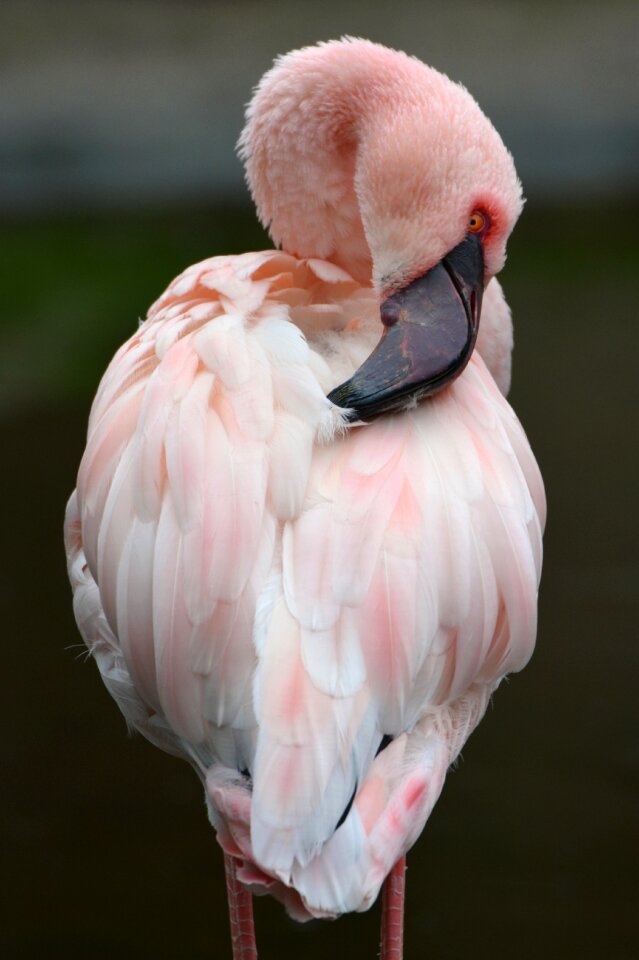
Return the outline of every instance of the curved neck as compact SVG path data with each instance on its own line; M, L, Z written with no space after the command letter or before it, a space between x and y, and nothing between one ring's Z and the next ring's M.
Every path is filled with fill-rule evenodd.
M363 284L371 283L372 257L362 221L361 199L356 188L360 148L374 119L395 101L392 90L401 98L398 86L398 60L403 73L424 66L403 55L363 40L309 48L281 58L263 79L247 112L247 123L240 140L240 152L246 164L246 176L262 223L269 229L274 242L296 256L325 258L340 265Z

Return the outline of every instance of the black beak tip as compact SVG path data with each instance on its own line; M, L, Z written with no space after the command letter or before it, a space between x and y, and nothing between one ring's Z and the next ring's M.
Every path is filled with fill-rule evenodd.
M330 402L340 409L340 413L344 422L351 424L362 422L363 418L360 414L357 408L357 402L353 394L352 383L350 379L328 393L327 398Z

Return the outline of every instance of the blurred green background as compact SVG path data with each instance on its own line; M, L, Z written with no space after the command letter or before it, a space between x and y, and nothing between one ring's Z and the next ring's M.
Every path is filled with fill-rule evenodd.
M250 90L278 52L345 33L366 36L412 52L470 87L513 151L529 201L510 244L503 282L514 313L516 340L512 402L527 430L548 486L549 514L537 653L526 671L502 686L480 729L474 734L409 862L406 958L632 958L637 956L637 674L639 572L637 506L637 276L639 201L638 16L636 3L418 2L399 0L385 7L345 0L321 3L128 0L5 0L0 8L0 264L1 280L0 425L4 458L2 614L4 629L5 784L2 812L5 887L0 945L3 957L134 958L229 957L221 856L206 820L199 783L188 768L127 733L92 664L85 662L71 610L61 539L62 515L80 459L91 397L109 357L171 278L195 259L267 245L252 212L233 150ZM376 956L378 912L299 927L268 899L256 906L261 959Z

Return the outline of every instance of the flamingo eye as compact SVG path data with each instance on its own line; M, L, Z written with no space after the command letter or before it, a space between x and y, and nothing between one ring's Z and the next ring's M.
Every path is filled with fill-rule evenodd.
M488 225L488 219L486 215L479 211L474 211L471 216L469 222L469 232L473 234L479 234L485 231Z

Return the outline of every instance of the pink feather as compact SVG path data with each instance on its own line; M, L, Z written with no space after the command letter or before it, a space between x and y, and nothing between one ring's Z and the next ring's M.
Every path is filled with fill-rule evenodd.
M512 332L508 308L494 276L504 261L506 241L521 208L521 193L510 155L467 91L412 58L364 41L346 40L301 50L282 58L258 86L240 144L259 215L283 249L206 260L185 270L151 308L145 322L115 356L100 385L90 419L87 446L66 519L66 545L78 627L129 724L162 748L190 760L205 783L209 813L225 851L236 859L239 881L274 894L298 920L367 909L393 866L417 838L441 790L446 771L483 714L490 696L508 672L522 669L533 651L545 500L540 473L523 431L503 394L509 385ZM362 365L380 338L379 299L428 273L466 235L469 214L481 202L493 220L482 247L487 281L478 346L460 377L434 397L363 426L350 427L325 395Z

